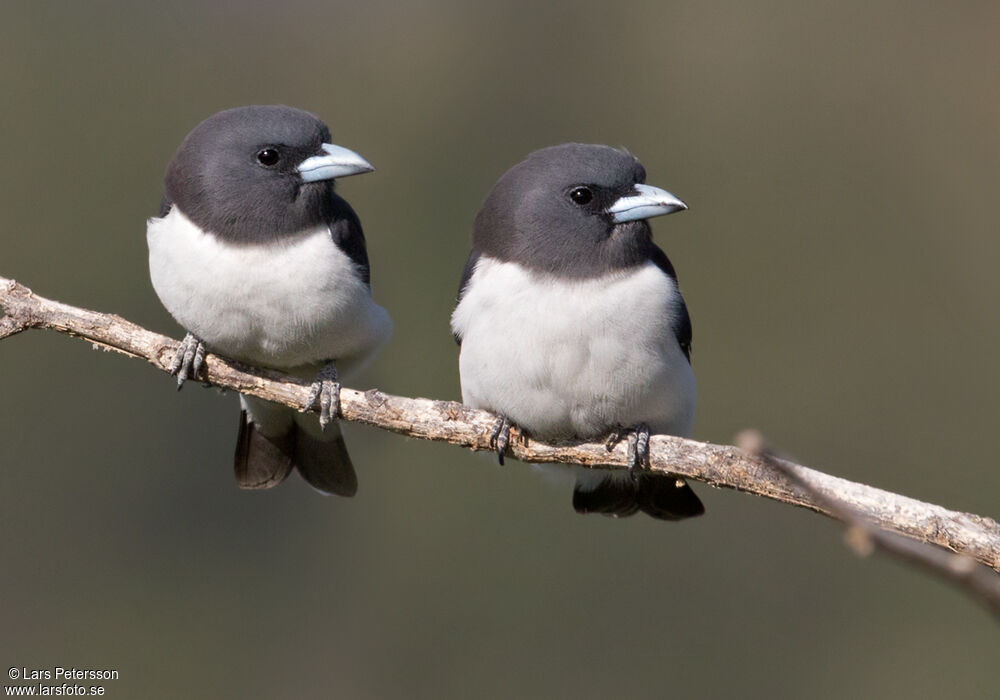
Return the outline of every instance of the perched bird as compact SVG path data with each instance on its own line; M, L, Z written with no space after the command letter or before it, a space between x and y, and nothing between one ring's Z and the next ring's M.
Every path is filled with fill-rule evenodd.
M369 172L374 168L358 154L330 143L330 129L313 114L285 106L248 106L221 111L202 122L185 137L165 172L165 194L158 217L147 222L151 282L163 305L188 332L172 365L179 384L197 376L207 349L251 365L273 368L315 380L306 411L320 399L320 418L244 395L234 464L241 488L268 488L279 484L295 467L316 490L347 496L354 495L358 482L338 424L327 425L339 412L339 368L346 376L369 360L391 334L392 324L387 312L372 300L367 252L359 218L347 202L334 192L334 178Z
M451 326L460 347L460 371L463 402L499 415L491 441L502 462L512 424L538 439L589 439L611 435L609 443L629 432L630 471L579 470L572 503L578 512L626 516L641 510L657 519L674 520L702 514L701 501L682 479L647 470L649 432L688 436L693 426L696 386L690 363L692 328L674 269L664 252L654 244L647 219L688 208L671 193L645 184L646 172L635 156L612 147L571 143L538 150L504 174L489 193L475 220L471 252L464 270Z

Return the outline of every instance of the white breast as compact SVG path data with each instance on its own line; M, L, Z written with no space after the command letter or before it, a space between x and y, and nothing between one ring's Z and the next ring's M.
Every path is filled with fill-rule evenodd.
M368 286L361 280L351 260L334 243L326 226L269 244L234 245L225 243L202 231L174 205L166 217L150 219L146 227L152 285L166 308L184 328L206 342L211 350L250 363L279 368L295 368L335 359L345 364L348 372L372 354L390 336L392 324L385 310L373 302Z
M653 431L688 436L694 420L695 382L691 367L680 348L673 331L676 284L653 263L593 280L568 281L530 271L514 263L480 258L461 302L452 315L452 328L462 339L460 362L463 402L506 415L537 437L598 436L618 425L627 427L646 422Z

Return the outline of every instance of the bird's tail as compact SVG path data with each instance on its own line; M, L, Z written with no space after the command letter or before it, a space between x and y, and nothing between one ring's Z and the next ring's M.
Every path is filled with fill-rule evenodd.
M356 474L338 422L332 422L327 427L323 438L318 438L309 434L300 426L296 425L296 440L295 465L304 479L315 488L323 493L350 497L355 495L358 486Z
M235 455L235 474L239 488L250 489L262 489L271 488L281 483L294 468L295 434L294 428L283 435L276 437L266 437L256 429L250 419L246 410L241 410L240 423Z
M282 421L270 420L263 424L270 428L280 426L277 430L269 429L267 435L261 430L256 417L263 412L253 403L254 419L247 410L241 411L240 426L235 455L235 472L238 485L246 489L262 489L274 487L283 481L293 469L297 469L307 482L321 492L349 497L356 493L358 480L338 423L329 424L325 432L319 430L318 421L315 429L301 425L292 411ZM314 416L304 417L315 420Z
M704 507L699 498L683 479L669 475L641 472L635 480L622 471L588 470L578 476L573 495L573 506L578 513L598 513L615 517L625 517L640 511L660 520L679 520L704 514Z

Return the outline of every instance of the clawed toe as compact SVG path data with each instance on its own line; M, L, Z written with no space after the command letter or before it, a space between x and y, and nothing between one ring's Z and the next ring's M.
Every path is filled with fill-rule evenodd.
M178 391L182 388L185 381L190 378L196 378L202 367L206 353L205 344L191 333L187 333L185 337L178 346L170 367L170 374L177 377Z
M608 452L612 452L615 447L621 440L623 436L624 430L620 426L615 428L605 441L605 447Z
M496 451L500 466L504 465L504 456L510 440L510 430L513 424L508 417L500 415L497 419L493 426L490 436L489 443L489 448Z
M637 480L639 470L649 467L649 447L650 431L648 426L644 423L636 426L629 436L628 441L628 471L630 476L633 481Z
M605 441L605 447L610 453L628 432L627 454L628 460L627 464L629 475L633 481L638 479L638 471L649 466L649 447L650 431L648 425L641 423L630 429L616 427Z
M340 393L341 385L338 380L338 374L335 366L332 361L321 369L312 385L305 405L301 410L306 411L312 408L318 397L320 404L320 414L319 419L322 430L340 414Z

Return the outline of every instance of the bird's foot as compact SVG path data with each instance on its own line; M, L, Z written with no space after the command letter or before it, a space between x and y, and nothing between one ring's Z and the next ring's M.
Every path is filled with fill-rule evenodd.
M605 447L608 452L612 452L616 445L620 442L624 435L625 429L621 426L616 426L605 441Z
M499 464L503 467L505 451L509 445L511 427L514 425L508 417L500 415L497 419L492 428L489 441L489 447L497 453Z
M649 451L650 429L645 423L640 423L631 430L628 440L628 471L630 476L633 481L637 480L641 470L649 467Z
M202 367L206 352L205 344L191 333L187 333L179 345L170 366L170 374L177 377L178 391L182 388L185 381L190 378L195 379Z
M306 411L312 408L318 398L320 402L320 414L319 419L322 430L340 414L340 393L341 385L338 379L338 374L334 362L331 361L320 370L310 388L310 392L305 405L301 410Z

